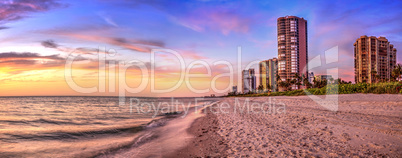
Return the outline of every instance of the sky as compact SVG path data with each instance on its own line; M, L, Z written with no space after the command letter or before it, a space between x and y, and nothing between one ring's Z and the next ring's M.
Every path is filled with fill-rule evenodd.
M354 81L353 43L362 35L386 37L397 50L402 48L402 9L402 2L390 0L369 1L288 1L282 0L242 1L220 0L171 1L159 0L83 0L79 1L71 0L0 0L0 96L34 96L67 95L125 96L176 97L204 96L212 94L221 95L231 91L232 85L239 85L240 70L250 67L258 70L257 62L277 57L277 33L276 22L277 18L289 15L301 17L307 20L308 34L308 59L321 59L321 66L312 70L316 75L329 73L348 81ZM326 58L333 58L338 57L336 64L325 66ZM397 62L402 63L402 55L397 51ZM332 48L337 48L336 53L324 54ZM239 59L239 49L241 54ZM337 68L337 72L332 68Z

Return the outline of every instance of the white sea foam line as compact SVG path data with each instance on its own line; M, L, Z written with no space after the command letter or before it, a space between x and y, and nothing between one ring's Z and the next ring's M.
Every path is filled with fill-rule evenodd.
M220 102L221 101L216 101L207 105L202 105L204 106L200 109L196 109L198 110L194 112L196 113L199 113L200 112L206 108L210 107L211 106Z
M199 112L213 105L218 103L220 101L216 101L209 104L201 105L200 105L196 107L194 112L190 114L190 123L186 124L186 126L180 126L180 124L183 124L182 121L176 120L178 118L171 120L172 121L165 126L164 126L159 129L160 130L163 128L173 128L178 129L176 128L184 127L183 130L175 131L178 132L186 132L184 133L189 135L188 136L184 135L185 137L182 138L187 139L194 139L195 136L191 135L187 132L187 129L191 127L192 122L194 122L196 118L197 118L202 116L206 114L200 114ZM140 152L140 150L148 150L154 147L152 146L144 146L140 145L136 150L137 150L135 154L137 156ZM166 137L166 135L164 135L153 141L163 141L158 143L162 143L167 142L165 141L171 137ZM179 133L175 133L174 136L182 135ZM174 150L177 150L183 146L181 146L177 148L174 148ZM202 106L201 110L196 108L200 106ZM176 121L179 121L179 125L175 124L173 124L178 122ZM172 133L167 133L168 135ZM173 121L174 123L172 124ZM179 126L181 127L176 127Z

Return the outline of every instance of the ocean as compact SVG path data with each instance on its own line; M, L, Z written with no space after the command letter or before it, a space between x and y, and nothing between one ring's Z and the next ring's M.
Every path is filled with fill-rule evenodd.
M119 97L0 97L0 157L94 157L112 153L123 148L135 148L137 145L140 131L149 130L163 126L166 121L176 116L181 114L181 118L190 109L196 106L205 105L217 100L216 98L202 99L190 98L126 98L126 105L119 105ZM130 99L133 103L134 106L130 106Z

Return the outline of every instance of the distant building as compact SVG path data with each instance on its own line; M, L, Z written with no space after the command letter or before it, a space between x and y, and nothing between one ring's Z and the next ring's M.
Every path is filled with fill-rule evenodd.
M308 73L308 79L309 83L312 83L313 85L314 77L315 77L313 72L309 72L311 73Z
M273 58L273 59L266 60L259 63L260 71L260 85L262 85L265 92L266 90L267 92L269 86L271 90L275 92L277 88L276 75L277 75L278 67L278 62L277 58Z
M277 18L277 24L278 46L278 74L283 82L287 79L292 80L297 72L301 76L307 76L308 72L307 61L308 63L308 54L307 31L307 22L305 19L294 16L288 16L284 17ZM300 87L293 85L291 89L298 89L302 87Z
M316 81L321 81L325 80L330 81L330 80L332 77L332 75L316 75L315 77Z
M249 69L247 70L243 70L242 75L242 79L243 87L242 85L243 90L243 94L244 93L254 92L256 89L256 78L254 69Z
M232 93L237 94L237 86L233 86L232 89Z
M267 89L268 81L267 70L268 60L264 60L264 61L259 62L259 71L260 69L259 77L260 85L262 85L264 91L268 90Z
M274 59L269 59L267 65L268 66L267 70L268 84L271 88L272 91L275 92L276 92L277 88L277 77L276 77L278 73L278 62L277 58L272 58Z
M364 82L371 83L375 83L376 79L383 80L389 80L391 76L392 71L396 64L396 55L397 49L384 37L380 37L376 38L375 36L367 37L369 36L362 36L358 38L354 44L355 78L355 82L358 83Z

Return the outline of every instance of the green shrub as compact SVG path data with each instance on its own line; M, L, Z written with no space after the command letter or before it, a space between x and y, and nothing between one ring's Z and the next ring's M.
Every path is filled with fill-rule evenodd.
M304 90L298 90L279 92L266 93L252 94L240 94L235 96L240 97L247 97L268 96L293 96L306 95L306 94L305 90L314 95L338 94L344 94L363 93L386 94L402 94L402 90L399 91L399 93L396 89L398 86L402 86L402 83L396 82L382 82L384 83L367 84L369 83L347 84L338 84L340 85L331 84L321 88L312 88Z

